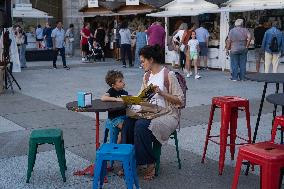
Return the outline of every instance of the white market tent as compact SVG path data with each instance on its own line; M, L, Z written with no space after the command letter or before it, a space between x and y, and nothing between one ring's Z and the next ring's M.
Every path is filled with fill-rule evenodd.
M48 13L47 13L43 11L37 10L39 9L32 8L32 10L18 10L15 8L13 8L12 17L27 18L52 18L52 16L49 16Z
M221 8L221 11L236 12L240 12L257 10L274 9L284 9L284 0L231 0L223 4L226 6Z
M179 1L181 0L175 0L161 7L165 9L165 11L149 14L146 16L159 17L167 17L186 16L194 16L199 15L205 13L214 13L218 12L219 9L217 5L212 3L207 2L204 0L185 0Z

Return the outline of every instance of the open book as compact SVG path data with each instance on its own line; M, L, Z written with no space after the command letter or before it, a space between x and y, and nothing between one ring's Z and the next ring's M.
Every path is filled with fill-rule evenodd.
M130 105L138 105L142 102L146 102L148 101L155 95L154 88L153 84L151 84L146 88L137 96L121 96L121 97L123 100L125 104Z

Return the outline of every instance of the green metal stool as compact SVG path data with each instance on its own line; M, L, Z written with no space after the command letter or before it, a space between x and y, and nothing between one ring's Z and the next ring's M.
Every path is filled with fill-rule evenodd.
M37 150L38 145L46 144L46 143L50 144L55 145L56 152L59 164L61 174L64 182L66 182L65 171L67 169L65 155L64 142L63 137L63 133L61 129L46 129L42 130L36 130L32 131L30 138L29 145L28 167L27 174L27 178L26 182L28 183L32 173L36 158Z
M158 176L159 173L160 163L161 149L162 145L157 141L156 140L153 144L153 147L154 155L156 159L155 175ZM177 131L175 131L171 134L170 138L175 140L176 151L177 153L178 164L178 168L181 169L181 162L179 152L178 144Z

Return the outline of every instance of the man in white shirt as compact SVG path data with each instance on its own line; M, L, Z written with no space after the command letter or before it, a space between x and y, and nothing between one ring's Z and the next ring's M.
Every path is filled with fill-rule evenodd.
M66 66L65 49L64 44L65 46L65 32L63 28L62 27L62 23L61 21L57 21L56 24L57 25L55 29L53 29L51 36L52 37L53 47L53 52L54 50L53 57L53 69L57 69L56 63L58 54L59 51L61 56L62 57L63 67L64 68L68 70L70 69L70 68Z
M207 69L208 69L207 63L208 57L208 52L209 36L210 36L208 31L205 27L204 29L204 24L203 22L199 28L195 30L196 32L196 37L199 42L200 53L200 57L198 61L200 65L200 63L203 58L204 64L204 68Z

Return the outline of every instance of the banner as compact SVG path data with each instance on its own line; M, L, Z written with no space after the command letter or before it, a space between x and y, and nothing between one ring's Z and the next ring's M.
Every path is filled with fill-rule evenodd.
M139 0L126 0L126 5L139 5Z
M98 0L88 0L88 7L90 8L94 7L98 7Z

